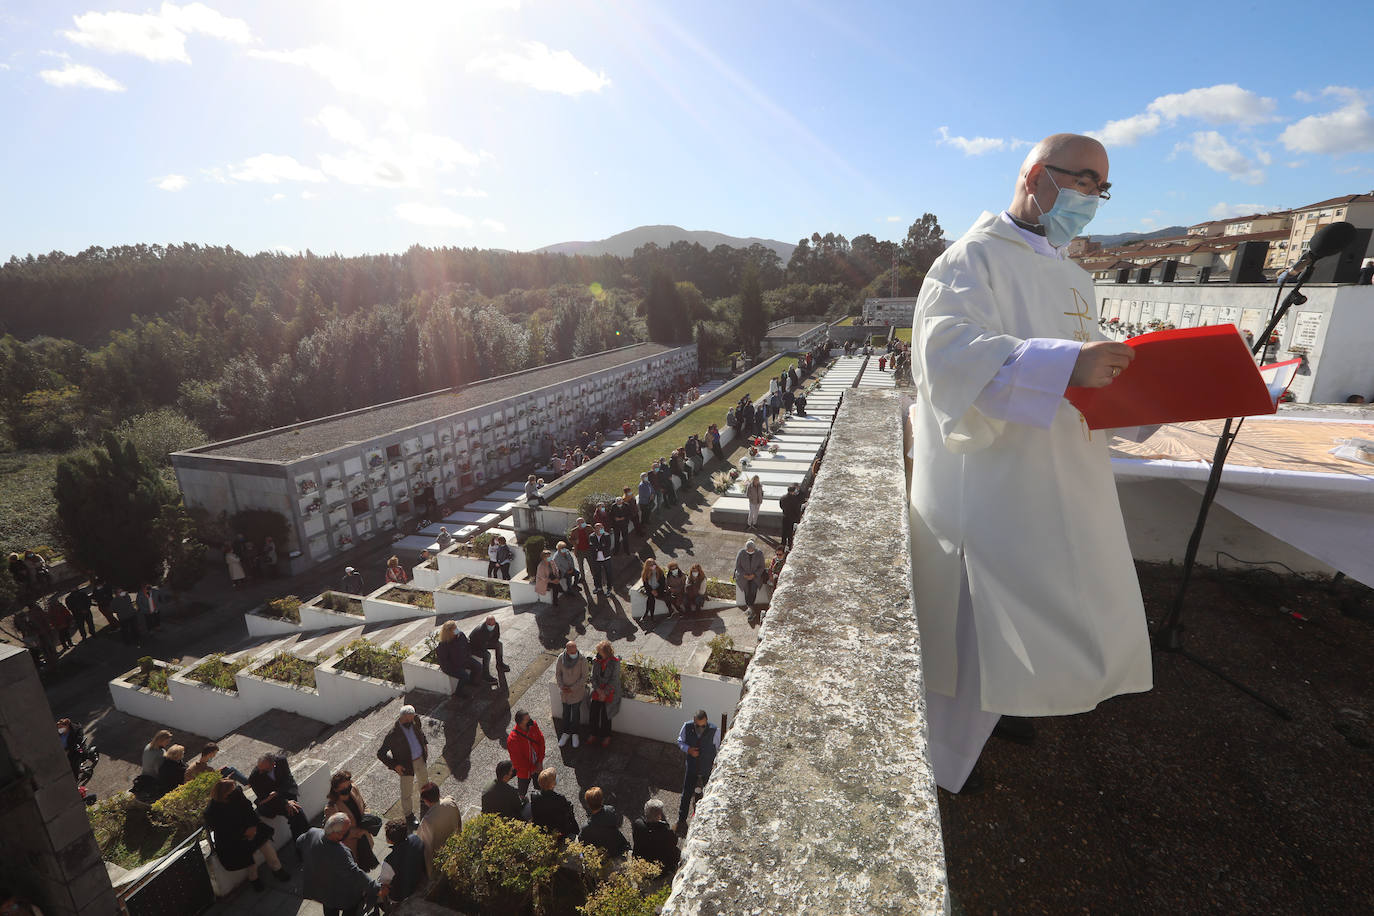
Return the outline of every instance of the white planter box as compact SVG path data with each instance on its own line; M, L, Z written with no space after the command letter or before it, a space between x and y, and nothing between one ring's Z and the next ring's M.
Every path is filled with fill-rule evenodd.
M522 574L507 582L511 590L511 604L516 605L542 603L547 604L552 604L552 589L547 590L544 595L539 595L535 588L535 584Z
M331 724L335 724L360 712L403 695L405 691L404 685L338 670L334 666L340 659L336 659L316 669L316 683L320 701L319 713L310 717Z
M434 592L435 610L436 615L470 615L510 606L512 602L503 598L481 596L468 593L441 589Z
M287 619L270 617L261 615L254 610L243 614L249 635L255 637L272 637L302 633L306 629L302 624L294 623Z
M612 721L612 735L620 734L636 736L674 744L683 723L690 717L690 712L685 712L682 706L670 707L631 698L622 698L619 712ZM551 706L551 718L562 716L562 703L560 693L556 685L550 683L548 688ZM588 721L585 703L580 726L585 731Z
M410 584L414 587L432 591L442 585L444 581L452 580L453 576L442 580L440 570L427 568L426 564L420 564L412 568L412 580Z
M250 702L237 692L213 687L185 677L195 666L190 666L168 679L172 702L169 715L164 718L164 723L173 727L217 739L232 732L246 722L271 708L258 702Z
M458 685L458 679L446 675L436 664L419 661L418 659L407 658L403 662L403 669L405 676L405 686L407 690L422 689L446 695L452 694Z
M743 683L741 679L706 673L703 669L710 656L710 647L702 644L693 655L687 669L693 673L681 675L683 707L693 712L699 709L707 710L712 722L719 722L722 713L732 720L741 698Z
M766 605L770 603L772 587L765 584L760 584L755 597L755 605ZM736 595L735 602L737 607L742 608L746 607L745 593L738 583L736 583Z
M434 616L435 610L412 605L408 603L379 597L382 593L391 589L395 585L388 585L362 598L365 619L368 624L379 623L396 622Z
M130 683L125 678L139 670L135 669L109 682L110 693L115 708L125 713L156 722L163 722L171 707L171 697ZM154 662L157 667L170 668L166 663Z
M235 676L240 696L251 705L260 705L268 709L277 709L291 712L310 718L317 718L320 711L319 690L299 687L248 672L240 672Z

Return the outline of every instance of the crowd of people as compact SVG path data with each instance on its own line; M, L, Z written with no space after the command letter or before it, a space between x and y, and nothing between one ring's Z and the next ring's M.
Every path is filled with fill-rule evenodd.
M278 574L278 549L272 536L265 536L260 546L240 533L232 542L223 546L222 550L232 587L240 590L252 580L264 578L275 578Z

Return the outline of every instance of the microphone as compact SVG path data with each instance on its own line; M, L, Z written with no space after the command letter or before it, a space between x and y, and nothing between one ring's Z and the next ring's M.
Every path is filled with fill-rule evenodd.
M1311 240L1307 249L1295 264L1286 272L1291 275L1313 265L1318 261L1342 251L1355 239L1356 230L1351 222L1342 221L1329 224L1316 231Z

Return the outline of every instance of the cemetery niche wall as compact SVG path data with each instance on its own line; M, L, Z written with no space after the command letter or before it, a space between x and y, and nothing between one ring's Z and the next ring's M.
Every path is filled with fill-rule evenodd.
M422 493L431 485L439 505L482 493L497 481L546 458L551 443L566 444L579 431L616 426L637 402L678 385L697 371L696 345L673 348L647 342L480 382L461 389L448 389L173 453L172 462L186 505L217 515L250 508L278 510L287 518L291 541L281 552L282 561L294 575L374 538L390 536L424 509Z

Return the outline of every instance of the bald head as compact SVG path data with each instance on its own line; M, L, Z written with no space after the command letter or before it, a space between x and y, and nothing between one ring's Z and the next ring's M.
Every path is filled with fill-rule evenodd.
M1085 193L1092 193L1096 184L1107 181L1109 164L1106 149L1099 141L1084 135L1061 133L1045 137L1029 151L1020 168L1009 213L1017 218L1034 223L1040 222L1040 216L1052 208L1059 188L1074 187ZM1097 182L1085 178L1077 179L1066 172L1080 172L1086 169L1096 174ZM1051 166L1064 171L1052 172L1045 167Z

